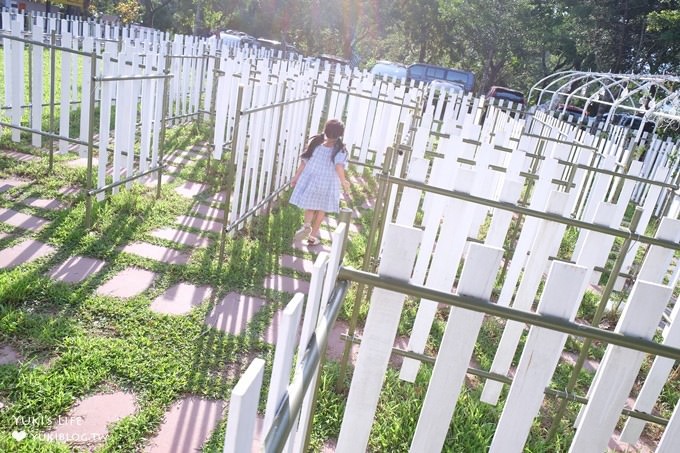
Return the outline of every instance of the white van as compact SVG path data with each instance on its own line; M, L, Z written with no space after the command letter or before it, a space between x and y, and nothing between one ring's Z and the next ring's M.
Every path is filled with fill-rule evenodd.
M400 80L405 81L407 74L407 69L405 65L393 62L381 60L377 62L370 70L370 73L380 78L393 81Z

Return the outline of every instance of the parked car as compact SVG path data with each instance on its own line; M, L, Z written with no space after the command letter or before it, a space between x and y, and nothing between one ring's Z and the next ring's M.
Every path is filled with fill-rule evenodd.
M499 100L503 100L511 102L514 104L519 104L523 105L525 103L525 99L524 94L520 91L514 90L509 88L498 86L492 86L487 93L486 96L489 99Z
M407 69L405 65L388 61L382 60L377 62L370 70L370 73L380 78L393 81L400 80L405 80L407 76Z
M642 118L638 116L627 113L616 113L611 116L610 125L626 127L632 130L638 130L642 122ZM598 128L600 124L605 125L611 113L605 113L599 117L597 117L593 125L594 129ZM653 132L656 126L656 123L652 121L646 120L643 127L643 132Z
M325 65L330 65L330 70L334 70L336 65L348 65L351 63L346 59L338 56L327 54L321 54L316 57L322 62L321 69L324 69Z
M430 82L436 80L445 80L451 82L456 82L463 86L465 91L469 92L473 91L474 87L475 76L472 72L422 63L411 64L407 69L407 79L423 82Z
M223 45L236 47L240 46L251 45L255 45L256 40L254 37L243 32L231 30L226 30L219 33L218 36Z
M255 45L263 48L292 53L299 53L296 47L290 44L281 42L280 41L263 38L256 38Z

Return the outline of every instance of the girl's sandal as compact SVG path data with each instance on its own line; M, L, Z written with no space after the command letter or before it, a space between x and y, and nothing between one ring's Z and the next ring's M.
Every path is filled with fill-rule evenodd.
M307 244L310 246L315 246L320 244L321 242L322 241L318 238L313 236L309 236L307 239Z

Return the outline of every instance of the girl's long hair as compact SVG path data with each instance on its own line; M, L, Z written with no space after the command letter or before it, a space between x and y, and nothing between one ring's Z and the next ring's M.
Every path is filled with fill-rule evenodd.
M305 159L310 159L316 148L323 143L325 136L329 138L336 138L336 139L331 156L332 163L339 152L347 152L346 148L341 138L344 133L344 124L338 120L332 119L327 122L324 129L324 133L318 134L311 138L304 153L300 156Z

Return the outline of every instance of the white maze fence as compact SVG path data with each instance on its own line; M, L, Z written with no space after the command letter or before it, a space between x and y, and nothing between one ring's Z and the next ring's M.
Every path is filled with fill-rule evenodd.
M435 121L426 106L421 123L412 128L401 156L388 153L378 178L379 185L374 214L376 232L370 232L365 272L340 268L339 278L374 287L362 338L354 337L354 316L345 341L361 343L336 451L365 451L391 353L405 355L400 378L413 383L422 361L434 365L410 449L414 451L441 451L467 372L486 379L480 400L489 404L505 403L490 446L491 451L521 451L546 395L566 403L577 402L584 405L583 415L578 418L570 451L604 452L622 413L628 421L620 439L634 444L647 421L666 427L657 451L673 451L679 447L676 410L670 421L653 415L651 411L680 353L680 338L673 333L680 328L671 299L672 289L677 287L680 234L677 205L672 202L678 185L669 176L674 168L661 165L659 178L639 176L643 162L631 159L624 165L608 143L593 142L583 130L568 128L543 115L518 118L490 108L485 113L496 125L477 127L473 121L446 113ZM299 367L281 401L271 429L266 425L265 451L281 451L290 433L288 419L295 419L302 394L309 391L302 377L318 371L318 363ZM470 368L473 350L485 314L507 320L493 363L488 371ZM586 339L566 390L548 388L568 335ZM593 339L609 344L587 396L575 394L575 382ZM394 350L393 344L406 295L420 299L407 350ZM593 319L574 321L586 289L604 271L608 272ZM424 355L425 344L431 344L431 327L440 303L450 305L445 331L435 357ZM645 353L657 356L633 410L624 407ZM614 332L597 327L617 288L625 306ZM522 334L527 337L512 378L508 376ZM561 427L565 408L559 403L552 426ZM579 234L572 249L561 249L567 234ZM664 325L662 345L652 340L658 325ZM295 438L309 434L305 425L294 425ZM646 195L637 202L632 193L637 187ZM662 191L668 192L660 210L658 205ZM307 350L323 351L323 341ZM247 436L240 448L246 448L253 439ZM504 385L510 386L506 397L502 397ZM636 260L639 246L646 252ZM227 435L226 451L233 451ZM362 288L354 302L361 303Z

